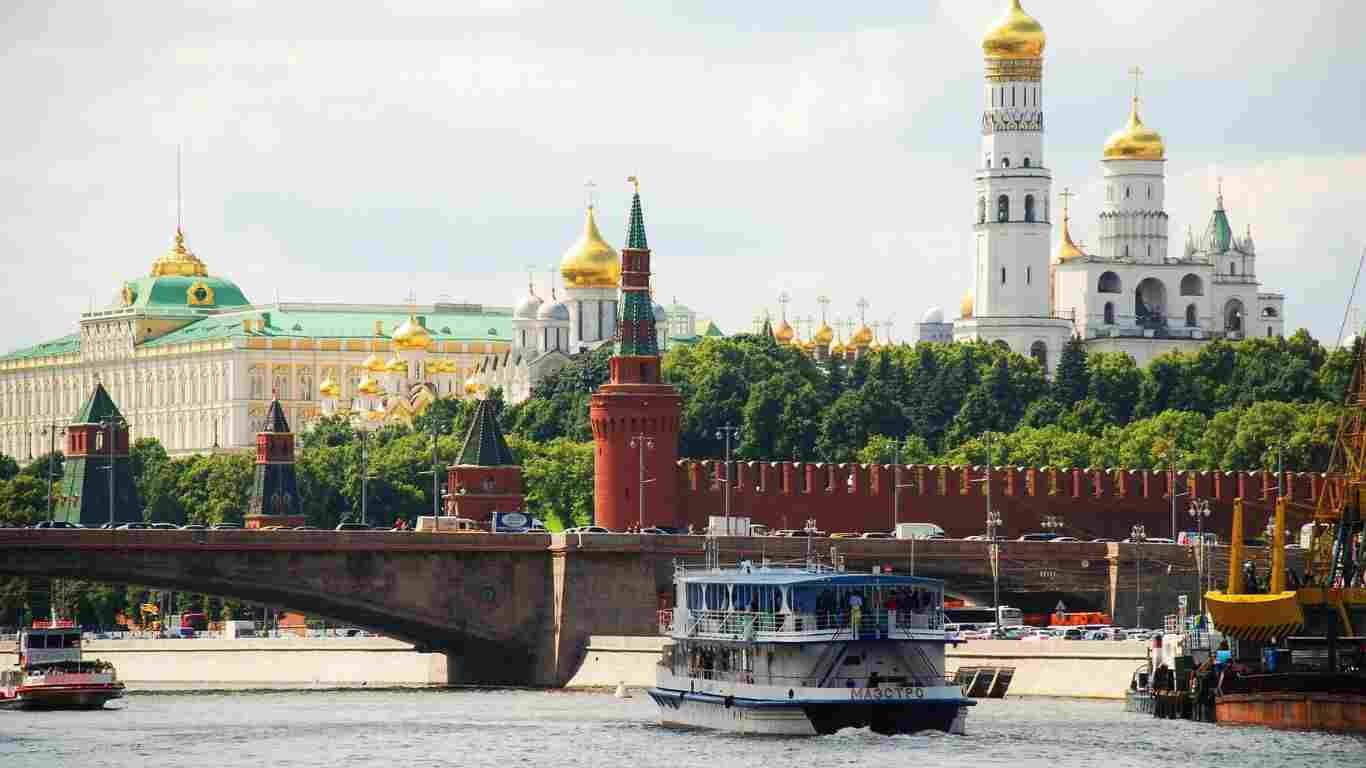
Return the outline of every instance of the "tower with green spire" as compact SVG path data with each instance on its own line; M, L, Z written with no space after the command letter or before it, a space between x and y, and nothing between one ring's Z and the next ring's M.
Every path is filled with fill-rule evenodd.
M524 502L521 466L517 464L498 425L495 401L484 399L479 401L455 464L448 467L447 480L449 492L446 510L449 515L481 522L489 521L495 512L521 511Z
M140 498L131 473L128 424L101 382L97 381L89 397L66 429L65 463L60 496L54 499L54 519L94 527L109 523L140 522L143 518Z
M661 363L650 291L650 258L637 179L628 179L634 186L626 246L622 249L621 292L622 316L618 329L616 353L610 360L610 380L591 397L590 416L595 442L595 523L616 531L635 526L678 526L676 467L681 398L676 389L661 380Z

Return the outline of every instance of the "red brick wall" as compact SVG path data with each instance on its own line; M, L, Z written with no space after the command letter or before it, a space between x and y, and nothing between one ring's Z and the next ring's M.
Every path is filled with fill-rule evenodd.
M1045 515L1061 516L1065 535L1125 539L1134 523L1144 523L1148 537L1172 535L1168 471L1056 469L1000 467L991 470L992 506L1002 514L1007 537L1041 530ZM737 462L730 513L776 528L800 528L813 517L822 531L835 532L888 531L892 526L892 467L885 465L828 464L791 462ZM986 499L983 467L913 465L902 468L900 498L899 522L934 522L955 538L985 533ZM1230 533L1232 502L1241 495L1245 503L1245 536L1259 538L1275 501L1275 474L1263 472L1190 472L1176 471L1177 493L1193 490L1195 498L1209 500L1212 512L1204 526L1226 540ZM679 460L676 470L678 519L701 529L710 515L723 515L724 498L718 472L722 461ZM1284 487L1287 498L1302 505L1312 504L1324 479L1315 473L1285 473ZM1177 496L1177 531L1197 528L1187 512L1189 497ZM1292 504L1292 519L1306 516Z

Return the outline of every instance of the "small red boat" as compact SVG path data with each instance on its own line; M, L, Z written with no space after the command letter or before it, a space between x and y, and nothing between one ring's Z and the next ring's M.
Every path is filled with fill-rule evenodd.
M18 665L0 673L0 709L100 709L108 700L123 697L124 688L111 664L100 660L84 661L81 655L81 631L69 621L35 622L33 628L22 630L19 638Z

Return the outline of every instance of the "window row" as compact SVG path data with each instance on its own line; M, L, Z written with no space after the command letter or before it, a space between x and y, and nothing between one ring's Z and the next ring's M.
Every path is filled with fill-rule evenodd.
M1043 219L1038 218L1036 200L1034 194L1027 194L1024 199L1023 222L1032 223L1039 221L1048 221L1049 207L1046 199L1044 204ZM997 197L996 206L995 221L999 223L1006 223L1011 221L1010 214L1011 213L1009 196L1003 194ZM977 220L979 224L987 222L987 201L985 197L979 196L977 203Z

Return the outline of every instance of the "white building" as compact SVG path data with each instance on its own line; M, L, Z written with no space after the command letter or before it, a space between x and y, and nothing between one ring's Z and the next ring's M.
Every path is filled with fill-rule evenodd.
M975 259L973 292L965 298L953 334L955 341L1004 341L1017 353L1034 357L1050 371L1072 331L1071 320L1053 315L1049 283L1051 177L1044 154L1043 55L1046 39L1041 25L1023 11L1015 0L984 38L985 70L981 132L980 167L976 174Z
M913 324L911 343L927 342L938 343L948 343L953 341L954 323L946 321L944 312L942 308L935 306L927 310L919 323Z

